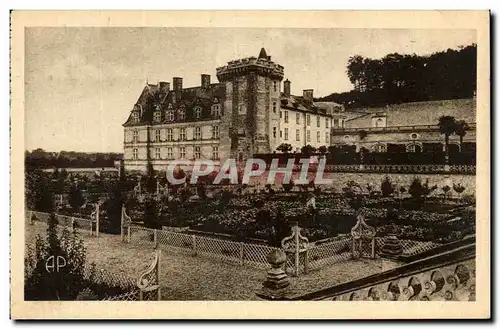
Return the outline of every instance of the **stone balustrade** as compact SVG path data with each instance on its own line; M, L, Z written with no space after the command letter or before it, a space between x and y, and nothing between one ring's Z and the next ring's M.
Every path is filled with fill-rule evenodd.
M419 259L406 264L393 260L395 259L381 257L382 266L382 272L369 276L312 292L306 292L302 294L290 293L291 289L282 289L278 288L262 290L255 292L259 297L266 300L309 300L332 301L475 301L475 283L476 275L475 252L475 239L469 239L449 249L436 248L435 253L430 256L428 252Z
M470 259L454 264L408 276L345 293L336 296L324 298L319 298L316 300L347 301L357 300L370 301L475 301L475 259Z

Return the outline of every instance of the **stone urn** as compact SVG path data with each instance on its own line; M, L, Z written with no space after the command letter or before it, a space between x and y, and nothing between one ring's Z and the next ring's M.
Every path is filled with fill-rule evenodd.
M283 272L282 266L286 261L286 255L284 251L280 249L276 249L267 255L267 260L271 266L271 269L267 272L267 276L265 281L263 283L263 287L271 289L281 289L286 287L290 284L289 279L284 271Z

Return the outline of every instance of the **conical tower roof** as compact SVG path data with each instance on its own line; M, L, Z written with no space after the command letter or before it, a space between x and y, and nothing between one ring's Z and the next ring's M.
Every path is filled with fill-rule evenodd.
M260 56L257 58L261 59L259 58L267 59L268 57L266 52L264 48L261 48L259 55Z

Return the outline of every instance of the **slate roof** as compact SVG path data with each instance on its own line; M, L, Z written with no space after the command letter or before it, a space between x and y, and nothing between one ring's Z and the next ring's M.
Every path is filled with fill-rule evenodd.
M146 124L160 124L172 121L167 121L167 111L173 111L174 115L174 122L197 121L215 119L211 114L211 106L218 103L222 105L225 94L224 85L217 83L209 84L208 88L196 87L186 88L182 90L180 100L178 95L173 89L165 93L161 92L158 85L147 84L144 88L128 118L122 126L140 126ZM160 122L153 122L154 114L155 110L161 112L161 118ZM194 109L200 106L202 110L200 118L194 118ZM179 112L185 109L185 120L179 120ZM138 114L139 120L133 121L134 112ZM221 105L221 111L224 110Z
M287 96L283 93L281 93L281 108L304 112L308 112L312 114L329 115L329 116L333 115L334 108L341 107L341 105L333 102L312 102L305 100L303 96L295 96L293 95Z

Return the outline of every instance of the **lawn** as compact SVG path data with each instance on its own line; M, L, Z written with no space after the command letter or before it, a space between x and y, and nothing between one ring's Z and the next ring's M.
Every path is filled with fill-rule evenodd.
M161 264L161 276L162 296L164 300L258 300L255 293L261 286L266 276L266 271L222 262L200 257L195 257L172 250L164 249L162 253ZM94 262L98 269L103 269L112 273L135 278L148 266L152 258L152 250L146 247L121 242L120 236L110 235L101 233L98 237L90 237L88 232L79 233L84 240L87 251L87 259L88 263ZM381 262L377 260L351 260L335 264L296 278L291 277L291 288L294 293L303 294L374 274L381 271ZM35 222L34 225L26 225L26 233L25 240L27 244L33 243L36 235L46 235L46 227L45 223Z

